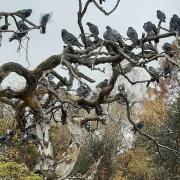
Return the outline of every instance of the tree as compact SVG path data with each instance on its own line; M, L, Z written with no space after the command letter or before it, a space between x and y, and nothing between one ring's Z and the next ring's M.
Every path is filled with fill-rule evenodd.
M98 33L93 33L92 29L90 30L92 34L90 36L85 33L82 21L90 4L94 4L104 15L109 15L115 11L121 1L119 0L110 12L106 12L96 0L89 0L83 5L81 0L79 0L78 21L79 28L81 33L80 36L84 47L78 42L76 37L65 30L62 31L62 37L67 46L65 46L62 53L49 57L41 63L33 70L29 70L17 63L10 62L3 64L0 68L0 84L12 71L25 78L26 82L25 88L16 91L9 88L0 90L0 101L7 106L11 106L15 114L15 125L13 130L4 135L5 139L3 143L8 146L6 139L11 140L11 137L17 135L22 140L22 135L26 134L25 142L31 138L38 147L39 155L35 169L45 177L49 179L56 178L61 179L65 178L71 173L78 158L82 144L83 134L82 129L90 130L89 123L95 121L97 122L97 129L99 122L106 126L106 116L102 108L102 104L110 104L116 101L123 104L126 108L127 112L127 118L132 125L134 130L148 139L154 142L159 153L162 148L168 150L172 153L178 154L177 150L159 143L155 138L143 132L133 120L131 112L132 106L137 102L131 102L123 87L118 88L118 93L115 94L111 93L115 88L118 77L123 76L131 85L138 84L147 84L147 88L152 83L159 83L161 79L168 75L163 71L159 71L154 67L147 67L148 63L166 57L168 62L179 68L179 63L174 62L173 55L177 52L165 49L163 54L158 52L157 45L161 39L174 36L178 39L179 27L178 21L178 28L174 28L172 22L170 31L162 27L162 20L160 20L157 27L150 22L144 23L144 29L147 35L143 33L140 39L134 29L128 32L129 41L133 43L127 44L124 38L115 30L109 26L106 27L107 31L104 34L104 40L98 37ZM41 19L41 24L38 26L26 19L31 14L32 10L21 10L16 12L11 13L1 12L0 16L5 20L5 24L8 25L8 17L12 16L17 27L17 31L5 29L1 28L0 32L5 33L10 32L14 33L10 40L17 39L20 43L20 47L23 38L27 35L28 31L35 29L41 29L41 33L45 33L45 28L50 16L49 14ZM67 150L59 159L55 159L54 152L57 146L53 142L50 131L53 126L54 122L61 123L68 128L71 135L71 139ZM97 65L110 64L112 72L111 77L97 86L98 91L91 95L93 91L89 83L93 83L96 81L80 71L79 66L83 66L92 70L92 72L96 70L104 72L101 68L97 68ZM127 74L137 67L149 73L150 79L138 81L131 81ZM83 178L93 178L102 157L100 157L89 169L85 175L79 175ZM64 77L59 74L54 69L61 64L69 73L69 77ZM77 89L77 96L72 92L72 88L75 83L77 79L81 86ZM60 81L56 84L53 80L53 76ZM136 53L134 49L139 49L141 53ZM168 32L161 34L162 29ZM22 21L16 21L18 16ZM81 113L83 109L86 113ZM78 49L72 47L75 45ZM176 44L178 47L178 40Z

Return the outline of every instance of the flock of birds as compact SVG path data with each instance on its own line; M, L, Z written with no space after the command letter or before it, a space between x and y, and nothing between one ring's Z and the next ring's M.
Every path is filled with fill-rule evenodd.
M19 41L29 33L27 32L31 29L30 28L25 22L25 18L26 19L31 16L32 12L32 9L25 9L17 11L16 15L20 17L22 20L16 22L17 30L17 32L12 35L9 39L10 42L14 40L18 40ZM51 17L51 14L50 13L46 13L43 15L42 16L40 20L40 25L39 25L41 33L44 34L46 33L46 28L47 24L49 21ZM0 30L8 30L8 29L11 24L9 23L5 23L4 25L0 27ZM1 18L2 20L2 17Z
M114 29L109 26L106 26L106 30L103 35L103 37L105 40L109 40L115 42L117 42L122 48L124 44L125 44L122 37L118 31ZM65 29L62 29L61 34L63 42L69 46L75 46L79 47L79 48L84 46L84 45L80 43L76 37ZM97 42L97 40L102 40L98 37L99 35L99 31L98 26L92 23L88 22L87 21L87 25L91 34L90 33L90 37L86 36L86 41L92 43L88 43L88 44L92 44L93 42L88 38L94 36L94 42ZM158 27L157 29L156 25L149 21L145 23L144 22L143 28L147 35L147 37L149 37L157 35L159 32ZM170 22L169 31L169 32L174 31L180 33L180 19L175 13L171 18ZM137 31L132 27L129 27L127 31L127 37L132 41L133 45L140 45L140 40L139 40ZM172 49L171 44L167 43L163 43L165 44L162 47L163 51L167 54L171 56L172 56ZM160 23L162 22L166 22L166 17L165 13L159 10L157 10L157 17ZM155 41L157 44L159 40L157 39Z

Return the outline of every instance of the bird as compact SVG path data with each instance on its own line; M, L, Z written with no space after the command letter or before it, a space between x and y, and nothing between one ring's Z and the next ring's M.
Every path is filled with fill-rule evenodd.
M121 84L119 84L118 87L118 91L122 94L126 93L125 92L125 84L123 83Z
M25 36L26 36L27 33L26 32L24 33L20 33L16 34L18 33L13 34L9 39L9 43L10 42L14 40L18 40L19 41Z
M156 81L159 85L159 74L160 72L156 69L154 67L150 66L148 69L150 76L151 74L152 80L152 81ZM149 84L148 83L148 85L149 85Z
M4 24L4 25L0 27L0 30L8 30L8 27L12 24L9 23L8 23Z
M145 23L144 22L143 28L146 33L147 33L147 37L149 37L154 36L158 34L158 29L157 31L156 25L149 21ZM156 38L155 43L158 43L159 41L159 39L157 39Z
M106 26L107 31L104 32L103 36L105 40L109 40L114 42L118 42L121 47L122 47L124 43L119 32L117 30L113 29L109 26Z
M30 29L25 23L24 20L21 20L17 22L18 27L20 31L26 31Z
M157 18L158 18L160 22L165 22L166 18L165 13L159 10L157 10Z
M50 73L48 74L47 75L48 81L52 81L54 79L54 75Z
M138 40L138 35L135 29L131 27L129 27L127 31L127 35L130 40L132 40L133 43L137 44Z
M77 90L77 96L85 98L86 97L90 94L90 90L87 86L83 85L80 85Z
M95 108L95 112L97 116L103 116L104 115L102 106L100 105L96 105Z
M144 122L142 121L137 122L135 123L135 127L138 129L142 129L144 126ZM138 131L133 127L131 130L134 131L134 134Z
M175 31L180 32L180 18L175 14L171 17L170 21L170 25L169 30L171 31Z
M85 23L88 25L89 29L89 30L92 34L93 36L98 37L99 33L99 31L98 26L93 24L89 22Z
M105 2L105 0L99 0L99 3L102 4L102 2Z
M47 33L46 32L46 28L47 24L49 21L51 17L51 14L49 13L47 13L43 15L40 20L41 32L43 34Z
M173 50L170 43L164 43L162 47L163 50L165 54L170 55L168 56L173 57L173 53L172 50Z
M66 29L62 29L61 33L62 39L64 42L66 44L70 46L76 46L80 48L81 47L82 47L84 46L80 43L79 42L75 36L67 31Z
M105 80L99 83L96 87L97 88L103 89L104 88L108 86L108 80L106 78Z
M18 15L23 18L25 19L29 17L32 13L32 9L25 9L18 11Z

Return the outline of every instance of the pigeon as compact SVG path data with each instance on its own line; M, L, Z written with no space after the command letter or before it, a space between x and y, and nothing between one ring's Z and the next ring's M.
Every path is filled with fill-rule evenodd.
M151 65L148 69L151 76L152 76L152 80L157 82L158 84L159 82L159 71L153 67Z
M20 33L16 34L16 33L12 35L9 39L9 43L10 42L14 40L18 40L19 41L24 37L25 37L27 33L26 32L24 33Z
M0 27L0 30L8 30L8 27L12 24L8 23L6 24L4 24L4 25Z
M99 83L96 87L97 88L103 89L104 88L108 86L108 80L106 78L105 80Z
M47 13L43 15L40 20L41 32L43 34L47 33L46 32L46 28L47 24L49 21L51 17L51 14L49 13Z
M26 31L30 29L25 23L22 19L21 21L18 21L17 24L20 31Z
M105 32L104 32L103 36L105 40L109 40L114 42L118 42L121 47L122 47L124 43L123 42L121 36L117 30L113 29L109 26L106 26L107 31Z
M165 22L166 18L165 13L159 10L157 10L157 18L158 18L160 22Z
M162 47L163 50L165 54L170 55L168 56L173 57L173 54L171 44L167 43L164 43Z
M147 34L147 37L150 37L158 34L158 31L156 27L152 22L148 21L149 22L144 23L143 28ZM156 38L155 43L158 43L159 41L159 39L157 39Z
M85 98L86 97L90 94L90 90L87 86L83 85L80 85L78 89L77 90L77 96Z
M141 129L144 127L144 123L141 121L137 122L136 121L135 126L136 128ZM133 126L132 130L132 132L133 130L135 135L137 131Z
M18 12L19 16L25 19L31 15L32 13L32 9L24 9L19 11Z
M180 19L175 13L170 20L170 28L169 26L170 31L175 31L180 32Z
M133 43L137 44L138 40L138 35L135 29L131 27L129 27L127 31L127 35L130 40L132 40Z
M79 42L75 36L67 31L66 29L62 29L61 35L64 42L66 44L70 46L76 46L80 48L81 47L82 47L84 46L80 43Z
M54 79L54 75L50 73L47 75L48 81L52 81Z
M123 83L121 84L119 84L118 87L118 91L122 94L126 93L125 92L125 84Z
M99 3L102 4L102 2L105 2L105 0L99 0Z
M89 28L89 30L92 34L92 35L97 37L99 34L98 26L93 24L89 22L87 22L87 24Z

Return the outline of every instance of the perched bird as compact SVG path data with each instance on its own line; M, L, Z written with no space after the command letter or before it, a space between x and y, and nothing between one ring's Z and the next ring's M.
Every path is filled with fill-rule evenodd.
M121 84L119 84L118 87L118 91L122 94L126 93L125 92L125 84L123 83Z
M160 72L156 69L154 67L150 66L148 69L149 71L150 76L151 74L152 80L153 81L157 81L155 82L159 83L159 74Z
M108 80L106 78L105 80L99 83L96 87L97 88L103 89L104 88L108 86Z
M135 29L131 27L129 27L127 31L127 35L130 40L132 40L133 43L137 44L138 40L138 35Z
M166 78L171 77L172 73L173 66L172 65L172 64L167 63L163 70L164 77ZM169 75L169 76L168 77L168 75Z
M80 43L79 42L75 36L67 31L68 30L62 29L61 35L64 42L66 44L70 46L76 46L80 48L81 47L82 47L84 46Z
M16 34L17 33L13 34L9 39L9 43L10 42L14 40L18 40L19 41L24 37L25 37L27 33L20 33Z
M95 105L95 111L98 116L103 116L104 115L102 106L101 105L97 105L96 107Z
M87 97L90 93L90 89L86 86L84 85L80 85L77 90L77 94L79 97L83 97L83 98Z
M144 122L142 121L137 122L135 123L135 127L138 129L142 129L144 126ZM131 130L134 131L134 134L138 131L133 127Z
M54 79L54 75L50 73L47 75L48 81L52 81Z
M43 34L45 34L46 30L47 23L48 23L51 17L51 14L49 13L47 13L43 15L40 20L41 32Z
M169 26L170 31L175 31L180 32L180 19L175 13L170 20L170 28Z
M102 2L105 2L105 0L99 0L99 3L102 4Z
M18 28L22 31L26 31L30 29L25 23L24 20L19 21L17 22Z
M149 22L144 23L143 28L146 33L147 33L147 37L150 37L158 34L158 31L155 25L156 24L151 23L153 22L147 21ZM156 38L155 43L158 43L159 41L159 39L157 39Z
M172 45L168 43L164 43L162 47L163 50L165 54L170 55L168 56L173 57L173 52L171 51L173 51L171 46Z
M8 27L12 24L8 23L6 24L4 24L4 25L0 27L0 30L8 30Z
M118 42L121 47L123 47L124 42L123 41L121 37L121 36L117 30L113 29L109 26L106 26L107 31L105 32L104 32L103 36L105 40L110 40L111 41Z
M97 37L99 34L98 26L93 24L89 22L85 23L88 25L89 29L89 30L92 34L92 35Z
M165 13L159 10L157 10L157 18L158 18L160 22L165 22L166 18Z
M19 16L25 19L25 18L29 17L32 13L32 9L25 9L18 11Z

